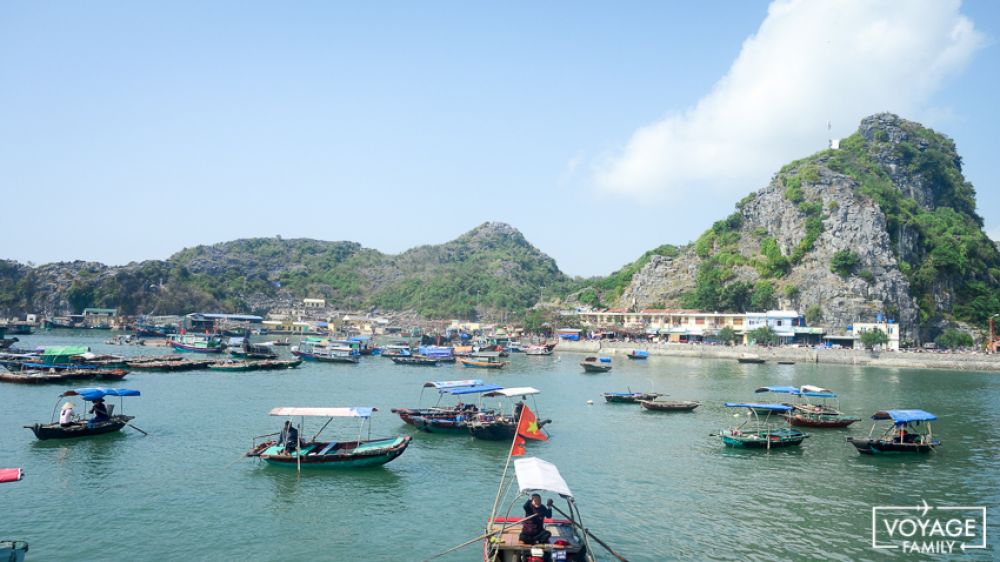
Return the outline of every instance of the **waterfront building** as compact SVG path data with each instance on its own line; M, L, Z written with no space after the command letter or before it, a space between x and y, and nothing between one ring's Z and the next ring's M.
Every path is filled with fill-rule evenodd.
M582 324L592 329L613 333L642 334L657 341L685 343L702 341L713 338L724 328L731 327L737 336L737 343L743 343L748 331L765 326L770 327L781 339L781 343L818 343L823 330L817 328L808 328L797 311L773 311L749 313L709 312L690 309L644 309L637 311L629 311L625 309L610 309L602 311L580 311L577 315Z
M876 349L899 351L900 338L899 325L894 322L879 319L875 322L855 322L849 329L856 342L859 340L861 334L870 331L879 330L886 334L888 338L888 343L883 346L880 346Z

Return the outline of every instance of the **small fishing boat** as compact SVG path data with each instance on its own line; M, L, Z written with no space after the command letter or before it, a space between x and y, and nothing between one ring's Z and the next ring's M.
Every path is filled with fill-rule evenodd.
M294 429L294 434L286 430L280 433L255 437L251 448L245 456L259 458L271 465L289 468L312 469L362 468L383 465L399 457L407 449L412 439L409 435L371 439L371 415L378 410L372 407L322 408L298 407L280 407L270 410L270 416L298 417L300 421L296 430L290 420L285 425ZM352 418L361 420L357 438L349 441L317 440L320 434L332 420L338 418ZM311 440L301 439L305 417L330 418ZM258 444L256 439L272 437L280 435L278 440L270 439ZM366 425L368 430L367 439L363 438Z
M163 356L162 358L156 357L147 357L131 359L126 362L130 370L139 370L173 372L196 370L201 369L205 369L216 361L212 359L187 359L176 356Z
M479 395L503 388L496 385L486 385L479 378L470 380L440 381L431 381L424 384L421 390L420 404L424 390L428 388L435 388L438 393L438 400L434 407L426 408L392 408L392 412L397 414L404 422L426 432L469 435L469 421L481 413L495 413L491 410L484 409L474 404L466 404L461 402L448 406L440 405L444 396L457 397L469 395Z
M555 465L534 457L514 459L514 471L517 484L517 494L512 497L505 510L498 513L497 509L503 503L499 494L493 513L488 519L483 545L483 562L555 561L582 562L597 562L590 544L591 538L613 553L607 545L595 537L592 531L583 525L581 516L571 491ZM527 544L520 539L526 518L516 511L521 509L523 502L529 501L532 493L546 493L556 495L566 501L566 511L561 510L549 499L552 516L543 518L542 527L551 536L547 541L537 544ZM501 491L510 487L503 478L500 487ZM626 559L615 553L619 560ZM561 517L555 517L557 512Z
M482 411L475 415L467 424L470 432L476 439L493 440L512 440L516 432L520 415L521 407L528 396L532 396L533 411L537 412L538 408L534 396L541 392L532 387L518 387L514 388L503 388L484 393L483 398L503 397L507 399L510 405L507 414L502 406L492 410ZM552 422L547 419L537 421L539 429ZM516 404L512 401L520 396L520 401Z
M140 392L136 390L120 388L79 388L62 393L56 403L50 423L46 424L37 424L23 426L24 428L31 429L39 440L74 438L90 436L119 431L135 417L121 414L114 414L114 404L106 405L108 417L100 421L79 419L78 416L65 425L59 423L57 416L59 409L59 402L68 397L78 396L89 402L102 401L107 396L115 396L122 397L122 408L124 396L139 396Z
M661 396L661 393L649 392L630 392L605 392L602 395L608 403L637 403L641 401L652 401Z
M524 350L525 355L530 356L545 356L552 355L553 351L549 346L544 345L540 345L534 346L530 346Z
M253 344L249 342L249 337L244 337L240 346L230 348L229 353L232 357L242 359L277 359L278 355L274 349L272 344L265 343Z
M202 334L190 334L182 333L168 336L168 344L178 351L200 353L222 353L224 348L221 336Z
M331 342L326 340L316 340L311 338L300 342L299 346L293 346L290 350L293 355L304 360L309 361L332 363L342 363L355 364L359 363L359 358L360 354L357 350L350 346L340 345L335 345Z
M391 359L394 364L415 366L434 367L439 366L439 360L432 358L418 355L400 356L392 356Z
M27 542L19 540L0 540L0 560L7 562L24 562L26 554L29 550L29 546Z
M95 380L116 381L124 379L128 371L121 369L108 370L90 368L92 369L60 370L41 371L37 370L26 370L15 373L5 371L0 373L0 381L19 384L31 384L64 383L68 381Z
M898 410L880 410L871 416L875 421L867 438L848 437L847 441L853 445L861 454L886 454L929 453L941 444L940 440L934 439L930 422L938 418L933 414L920 409L902 409ZM880 421L892 421L878 437L873 437Z
M458 361L464 367L470 368L491 369L501 369L509 365L509 362L501 361L501 354L498 352L477 352L468 357L459 358Z
M648 359L649 355L648 351L642 350L633 350L625 356L630 359L635 360L644 360Z
M602 373L610 371L612 368L610 357L586 357L580 364L586 373Z
M382 347L380 355L387 358L404 357L412 355L412 353L409 345L404 342L393 344Z
M860 418L849 416L839 410L839 403L836 407L826 401L837 398L837 394L828 389L812 385L804 385L800 387L784 386L773 386L761 387L755 390L756 393L768 392L775 393L782 393L800 397L819 399L818 403L809 401L789 404L794 409L782 415L791 426L827 428L840 428L847 427L860 420Z
M750 353L742 353L737 359L738 363L749 364L762 364L767 361L756 354Z
M742 448L767 449L798 446L808 435L797 429L786 427L773 427L774 418L781 419L780 414L791 411L792 407L786 404L744 403L732 403L726 402L724 407L731 408L747 408L751 415L741 424L733 428L724 429L719 432L719 436L726 446ZM762 419L760 412L768 412Z
M794 365L795 363L795 361L783 360L777 361L777 364L780 365Z
M267 370L278 370L291 369L297 367L303 362L300 358L293 360L270 360L248 361L237 361L231 360L214 363L208 365L208 369L221 372L245 372Z
M654 411L676 412L685 411L692 411L700 405L700 402L694 401L664 401L642 400L639 403L643 409Z

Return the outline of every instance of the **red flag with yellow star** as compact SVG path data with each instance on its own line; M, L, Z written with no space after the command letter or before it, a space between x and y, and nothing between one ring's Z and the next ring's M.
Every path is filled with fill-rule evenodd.
M548 440L548 436L542 432L538 425L536 416L525 403L522 409L522 411L517 429L517 435L524 438L538 440Z
M525 454L525 440L519 435L515 435L514 442L511 451L511 456L517 457Z

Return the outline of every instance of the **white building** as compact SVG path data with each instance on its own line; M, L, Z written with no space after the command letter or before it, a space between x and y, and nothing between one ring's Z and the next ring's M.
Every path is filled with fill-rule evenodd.
M888 338L888 343L879 348L898 352L900 340L899 324L882 321L869 323L859 322L854 323L850 328L850 332L855 338L857 346L861 334L870 331L879 330L886 334Z

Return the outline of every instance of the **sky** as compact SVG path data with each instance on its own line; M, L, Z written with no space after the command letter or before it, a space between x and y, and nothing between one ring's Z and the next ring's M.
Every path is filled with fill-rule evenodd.
M783 164L825 148L830 137L848 136L866 115L888 110L932 127L955 139L989 234L1000 240L999 106L993 101L1000 84L1000 4L989 1L897 1L519 2L107 2L8 2L0 4L0 202L8 237L0 258L37 263L80 259L115 264L167 257L185 247L259 235L352 241L389 253L448 241L488 220L511 223L570 275L606 275L659 244L685 244L732 211L738 199L764 186Z

